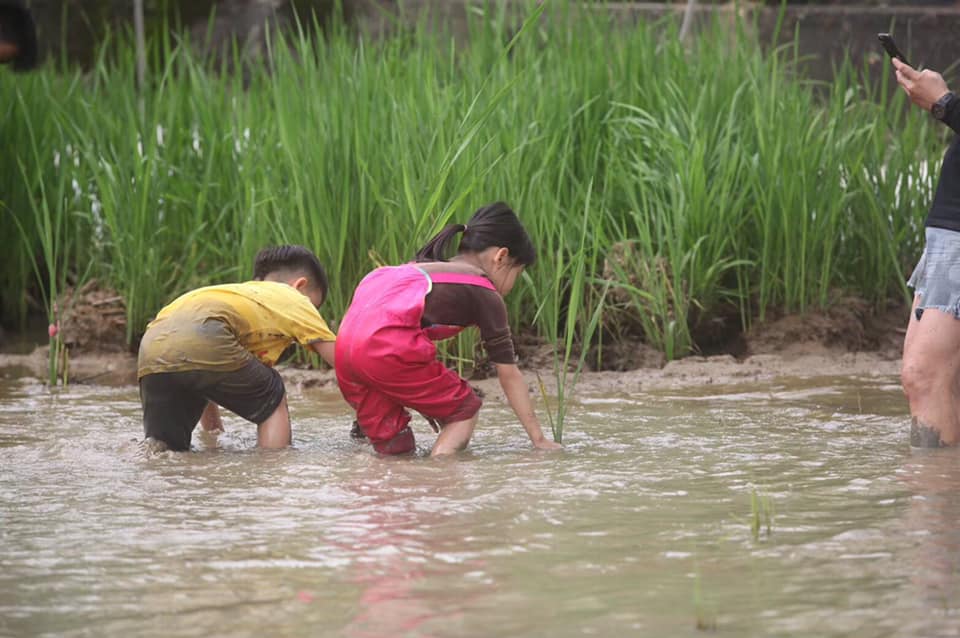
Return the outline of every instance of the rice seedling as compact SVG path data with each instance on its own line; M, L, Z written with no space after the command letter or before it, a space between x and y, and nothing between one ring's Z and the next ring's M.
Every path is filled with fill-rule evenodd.
M775 516L775 509L771 496L760 493L754 488L751 492L750 505L751 503L750 524L751 534L755 542L760 539L761 534L769 538L772 532L773 524L773 520Z
M695 617L695 627L698 631L709 632L717 632L717 614L716 605L708 603L703 591L703 581L699 563L695 564L694 579L693 602Z
M557 392L557 409L555 419L551 414L548 403L546 407L555 442L562 442L569 393L571 392L584 368L587 354L586 344L590 344L602 318L603 304L610 282L604 282L604 287L598 298L592 304L592 309L586 316L587 322L580 324L586 305L585 296L588 292L587 269L593 266L583 258L565 262L562 255L558 255L552 281L552 287L546 291L541 308L548 308L548 338L554 345L554 368ZM598 255L598 233L591 233L589 226L592 215L591 197L592 188L588 186L578 235L579 240L576 254L583 256L590 254ZM579 343L580 351L571 371L571 360L574 356L574 346ZM546 394L540 381L541 393L546 404ZM566 287L566 291L561 290L562 285Z

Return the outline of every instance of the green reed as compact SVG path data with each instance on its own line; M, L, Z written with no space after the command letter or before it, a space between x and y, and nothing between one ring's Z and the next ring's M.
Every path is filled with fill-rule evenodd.
M583 369L587 351L601 335L638 329L644 339L675 359L696 349L696 327L725 307L736 306L745 326L774 308L797 310L829 304L834 290L852 290L877 305L904 298L903 275L922 246L922 223L943 141L923 117L847 63L831 85L815 86L799 77L795 48L764 50L742 23L735 32L719 21L685 46L679 43L673 21L613 27L607 14L556 2L531 9L520 31L495 2L472 14L467 45L424 22L379 42L356 37L340 25L314 41L297 32L271 42L268 61L244 64L244 74L223 74L198 57L189 44L151 43L151 78L142 96L136 92L130 47L122 37L106 45L91 73L49 68L29 77L0 73L4 101L0 131L9 150L0 159L3 200L0 228L13 243L0 260L5 320L23 320L28 290L51 302L67 280L87 273L117 288L127 302L128 338L134 343L151 316L168 300L192 286L247 277L253 255L260 246L283 241L308 244L329 268L333 287L323 313L334 321L342 315L357 282L376 264L403 262L445 222L465 220L478 205L497 199L510 201L534 236L541 257L508 300L515 329L533 331L557 344L558 383L566 389L568 368ZM450 355L472 358L453 345ZM625 256L611 261L614 246Z
M551 411L542 380L537 377L555 442L562 442L566 413L568 405L567 399L584 368L588 354L587 345L591 343L601 321L604 303L610 284L606 281L595 281L602 286L598 297L596 291L588 286L588 272L597 266L584 259L568 259L564 235L562 231L557 238L556 251L551 260L552 274L549 288L539 290L540 303L537 312L546 316L545 337L554 344L554 369L557 393L557 408L555 417ZM595 208L592 199L592 184L588 184L580 225L576 233L575 255L599 255L600 233L590 231ZM575 356L575 348L579 343L579 354Z
M750 496L751 511L749 519L751 534L754 541L758 541L762 535L769 538L772 532L775 513L775 508L772 499L769 495L763 494L753 489Z
M18 175L22 198L18 201L16 188L9 202L0 201L0 206L8 214L17 234L7 236L21 252L12 259L11 273L23 275L31 271L40 290L42 304L49 324L48 381L50 385L68 382L68 354L59 331L61 318L71 309L63 306L67 301L58 299L68 286L68 281L78 285L90 271L89 266L74 265L82 245L82 238L75 235L69 216L83 216L78 207L83 207L80 190L75 180L68 184L66 176L57 170L61 161L70 161L55 155L52 163L55 174L51 176L47 158L39 152L38 141L49 121L42 117L34 120L28 118L14 122L11 128L11 140L32 151L17 156L16 166L8 166ZM23 96L17 95L20 105L19 113L26 112ZM22 317L26 309L25 295L21 295L22 301L19 310ZM17 210L23 210L21 214L13 214Z
M704 595L703 578L698 560L694 567L694 576L692 601L695 618L694 627L699 631L712 633L717 631L717 604L711 601Z

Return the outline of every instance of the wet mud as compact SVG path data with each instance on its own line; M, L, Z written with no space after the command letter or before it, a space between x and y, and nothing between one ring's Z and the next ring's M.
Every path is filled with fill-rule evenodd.
M644 390L706 385L730 385L766 381L782 377L899 375L901 350L908 310L897 306L878 313L857 297L837 298L828 309L797 314L775 314L742 333L729 347L709 356L690 356L667 362L663 356L638 339L626 337L604 345L605 369L589 369L596 356L587 356L588 366L577 383L577 390L588 393L632 392ZM136 356L117 344L124 326L117 316L108 291L88 291L81 310L63 326L64 336L70 344L69 377L71 383L117 386L136 385ZM534 393L539 392L538 374L549 393L557 390L552 346L527 334L516 338L522 367ZM29 354L0 353L0 377L46 377L48 348L42 345ZM335 387L335 378L331 370L311 370L281 365L280 370L288 384L304 388ZM479 365L471 381L489 396L500 392L492 365Z

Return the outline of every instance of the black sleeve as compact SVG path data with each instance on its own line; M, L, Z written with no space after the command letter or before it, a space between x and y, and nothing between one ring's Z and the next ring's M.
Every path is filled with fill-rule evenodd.
M956 98L954 98L948 111L943 121L948 126L956 133L960 135L960 95Z

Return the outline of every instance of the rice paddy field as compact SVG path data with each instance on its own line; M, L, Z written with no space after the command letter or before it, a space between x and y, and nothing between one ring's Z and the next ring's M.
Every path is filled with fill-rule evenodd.
M194 453L139 454L140 406L135 389L74 385L52 389L35 380L0 377L0 636L328 636L332 637L597 636L958 637L960 470L954 450L908 450L902 394L896 376L846 375L726 386L584 395L572 406L564 452L545 454L531 449L522 429L505 405L487 405L471 448L453 459L427 459L433 433L421 419L415 424L422 452L414 458L380 457L349 437L350 412L334 390L292 392L296 444L287 450L257 450L254 426L229 415L223 435L194 434Z
M481 204L504 199L517 210L539 248L539 261L508 300L515 328L560 344L558 359L632 331L672 359L696 350L696 327L716 315L734 313L744 328L774 309L792 311L826 306L838 290L852 292L877 307L906 298L905 273L919 255L926 213L945 136L886 82L870 84L864 69L840 66L831 85L804 80L796 47L771 48L756 40L750 23L718 22L682 44L673 21L614 26L607 15L550 3L532 7L521 26L494 3L472 14L469 39L457 41L441 27L421 23L374 42L335 24L313 39L297 33L274 37L270 53L233 74L212 67L185 42L150 41L147 85L137 90L131 44L121 34L103 45L92 70L53 64L31 75L1 74L0 231L7 242L0 259L3 321L21 326L33 304L55 321L62 310L54 302L66 287L94 279L119 292L125 302L127 338L134 345L147 322L164 303L193 286L249 278L254 253L265 244L302 243L316 251L331 275L332 291L322 311L335 325L361 276L378 264L403 262L448 221L464 221ZM459 344L464 358L472 355L472 342Z
M612 23L605 13L533 2L521 24L494 2L473 12L466 41L424 21L373 41L340 24L274 37L265 57L234 60L235 73L214 67L189 42L150 41L147 83L138 89L131 45L122 33L104 44L89 70L53 64L26 76L0 72L0 202L2 322L16 328L41 311L53 325L65 316L64 291L86 285L117 292L130 348L161 305L194 286L250 278L255 251L269 243L301 243L313 248L327 267L333 287L322 311L335 327L358 281L378 264L404 262L441 227L494 200L509 201L533 235L540 257L507 300L516 332L552 345L556 378L541 384L537 410L565 449L549 454L533 450L513 415L491 395L470 448L453 458L427 459L432 433L417 417L419 452L407 458L379 456L348 435L354 414L330 384L288 383L295 444L284 450L257 450L255 427L228 413L224 433L194 432L192 453L152 452L144 444L137 388L57 382L62 343L52 336L50 385L10 366L0 376L0 636L144 636L958 636L960 471L954 450L909 450L903 394L893 368L818 370L774 378L761 360L751 370L658 388L643 376L569 393L585 362L616 340L641 339L671 360L699 350L703 325L732 316L742 330L778 313L827 308L841 295L852 295L877 310L908 299L904 279L923 247L923 223L947 135L870 70L841 64L829 85L807 80L796 45L773 48L755 38L750 22L716 22L682 43L674 22ZM455 365L474 366L474 340L466 335L445 351Z

